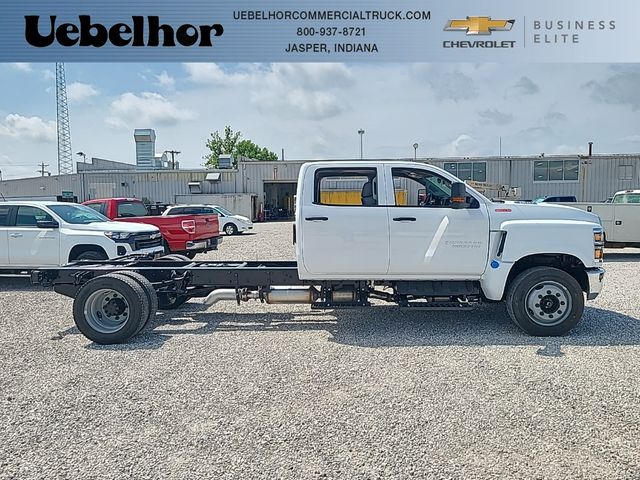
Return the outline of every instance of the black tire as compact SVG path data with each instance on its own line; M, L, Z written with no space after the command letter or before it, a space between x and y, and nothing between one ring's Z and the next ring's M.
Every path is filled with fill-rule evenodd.
M228 235L236 235L238 232L236 225L230 222L224 226L224 232Z
M182 257L186 257L187 260L191 260L194 259L197 254L197 252L188 252L184 254L186 255L179 255Z
M514 323L527 333L533 336L557 336L565 334L573 328L582 317L584 309L584 296L580 285L571 275L559 269L550 267L534 267L522 272L511 282L505 300L508 313Z
M100 344L115 344L125 342L137 333L149 317L149 300L142 286L135 279L116 273L96 277L84 284L79 290L75 298L73 306L74 321L78 329L89 339ZM118 308L113 318L118 319L117 312L124 310L127 314L126 319L119 323L104 320L104 310L113 304ZM107 307L86 312L97 302L101 304L100 298L101 294L107 301ZM109 295L115 297L109 301ZM122 305L127 305L123 310Z
M125 276L133 279L142 287L146 294L149 301L149 310L147 319L140 327L137 333L140 333L151 321L155 317L158 310L158 297L154 288L150 281L140 273L132 271L120 271L117 275Z
M106 260L108 257L104 252L95 250L91 250L83 252L71 261L88 260Z

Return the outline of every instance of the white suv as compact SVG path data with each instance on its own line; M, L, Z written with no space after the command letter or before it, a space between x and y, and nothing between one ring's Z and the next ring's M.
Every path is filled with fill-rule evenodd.
M134 253L159 255L164 252L161 235L157 227L141 224L118 222L111 221L91 208L73 203L25 201L26 202L0 202L0 270L17 270L30 267L61 265L77 260L97 260L117 257Z
M249 218L239 215L234 214L222 207L213 205L178 205L169 207L163 212L163 215L179 215L183 214L194 215L200 215L217 214L220 228L220 231L230 235L238 234L253 229L253 223Z

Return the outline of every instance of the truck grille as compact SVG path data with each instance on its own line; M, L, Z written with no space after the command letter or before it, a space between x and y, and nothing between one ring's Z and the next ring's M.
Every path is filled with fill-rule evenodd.
M135 236L134 243L134 249L136 250L162 246L162 237L159 232L152 234L139 234Z

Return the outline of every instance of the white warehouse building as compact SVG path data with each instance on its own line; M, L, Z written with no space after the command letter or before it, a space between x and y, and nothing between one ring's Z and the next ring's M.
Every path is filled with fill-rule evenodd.
M281 216L290 215L293 211L298 172L304 160L264 162L241 158L236 168L226 169L162 170L140 169L134 165L94 158L90 164L78 163L78 174L39 177L0 181L0 194L7 199L49 199L64 198L78 201L106 197L136 197L150 203L194 203L217 204L255 220L261 210L281 212ZM599 154L595 155L563 155L508 157L447 158L418 158L417 162L429 163L445 169L462 179L517 188L521 199L532 199L543 196L568 195L574 196L580 201L604 201L619 190L640 188L640 154ZM488 191L489 196L498 196ZM404 158L396 160L414 160Z

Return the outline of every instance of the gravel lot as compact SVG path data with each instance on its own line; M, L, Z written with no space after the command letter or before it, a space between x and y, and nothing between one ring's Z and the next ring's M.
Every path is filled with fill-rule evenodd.
M640 250L606 254L608 274L604 293L587 307L582 323L567 337L552 339L526 337L509 321L502 305L485 306L473 312L407 312L385 307L360 311L312 312L306 307L223 303L207 314L197 299L172 314L159 314L149 331L128 345L103 347L91 343L74 328L71 311L72 301L47 289L32 288L24 278L0 278L1 327L0 350L0 478L139 478L266 478L640 478ZM294 259L290 223L258 224L254 234L226 238L220 251L205 256L218 259Z

